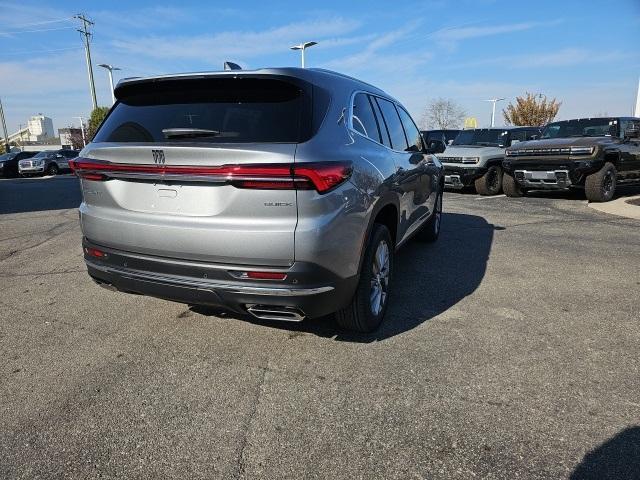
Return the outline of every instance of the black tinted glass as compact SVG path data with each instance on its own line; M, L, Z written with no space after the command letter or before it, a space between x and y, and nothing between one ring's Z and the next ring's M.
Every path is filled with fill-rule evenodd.
M378 127L374 114L367 95L359 93L354 98L352 122L354 129L360 133L380 143L382 142L379 134Z
M120 99L96 135L94 142L199 142L232 143L267 142L292 143L305 140L310 128L311 118L310 97L298 86L281 80L257 78L218 78L214 79L185 79L123 86L118 93ZM195 129L212 131L205 136L187 135L166 137L165 129Z
M505 146L509 137L509 133L507 130L497 129L479 129L477 130L464 130L460 132L454 140L453 145L473 145L488 146L501 147Z
M402 122L409 145L406 151L418 152L422 151L422 139L420 133L418 129L415 125L409 114L402 108L397 108L399 114Z
M392 148L396 150L406 150L408 147L401 121L399 116L393 103L383 99L377 98L378 103L382 111L383 116L384 116L391 140Z
M557 122L548 124L542 132L542 138L584 137L585 136L589 137L602 136L618 136L618 118L594 118L592 119L580 119Z
M373 107L375 115L378 121L379 126L383 144L391 149L391 142L389 136L387 127L381 111L375 97L369 95L370 102Z

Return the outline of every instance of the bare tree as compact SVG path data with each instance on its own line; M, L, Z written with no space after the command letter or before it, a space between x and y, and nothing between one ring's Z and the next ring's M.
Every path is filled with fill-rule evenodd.
M72 128L71 131L69 138L71 143L72 149L76 150L80 150L84 147L84 142L82 136L82 130L80 129Z
M429 102L423 115L421 121L421 126L425 129L442 129L459 128L463 123L466 113L453 99L439 98Z
M555 98L549 101L545 95L539 94L534 95L526 91L525 97L516 97L516 101L515 105L510 103L503 111L504 120L507 125L526 126L542 126L552 121L556 116L562 103L557 101Z

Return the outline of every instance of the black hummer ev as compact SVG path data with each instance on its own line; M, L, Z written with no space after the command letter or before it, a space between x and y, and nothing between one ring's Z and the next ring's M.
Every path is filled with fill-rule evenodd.
M518 197L524 195L527 190L584 188L588 200L594 202L604 202L612 199L617 185L622 184L640 183L640 118L624 117L575 119L550 123L544 128L540 140L532 142L522 142L507 149L503 164L504 174L503 185L504 193L510 197Z

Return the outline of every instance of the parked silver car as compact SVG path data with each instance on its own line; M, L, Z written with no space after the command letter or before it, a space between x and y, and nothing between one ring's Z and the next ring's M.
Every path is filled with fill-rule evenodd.
M39 152L30 159L20 160L18 164L19 174L23 176L43 174L52 175L56 175L62 171L69 170L69 160L78 157L79 152L77 150L61 149L59 150L47 150Z
M119 291L141 293L186 303L222 306L263 319L295 321L335 313L343 328L369 332L379 327L387 307L396 249L415 234L426 241L436 241L440 230L443 180L442 165L435 157L426 153L417 127L405 109L385 92L355 79L328 70L285 68L192 74L121 80L115 91L117 101L92 142L71 165L81 180L83 196L80 212L85 258L89 274L100 284Z

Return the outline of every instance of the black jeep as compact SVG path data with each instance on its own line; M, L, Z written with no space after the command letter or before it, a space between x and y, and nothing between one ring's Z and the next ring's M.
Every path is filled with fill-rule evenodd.
M527 190L584 188L588 200L594 202L604 202L612 199L617 185L624 184L640 183L640 118L626 117L576 119L554 122L547 125L542 132L541 139L534 142L522 142L507 149L503 167L504 171L503 188L506 195L510 197L518 197L524 195Z

